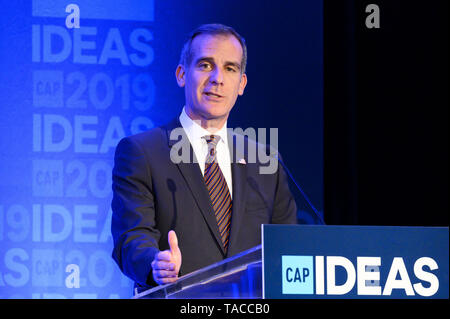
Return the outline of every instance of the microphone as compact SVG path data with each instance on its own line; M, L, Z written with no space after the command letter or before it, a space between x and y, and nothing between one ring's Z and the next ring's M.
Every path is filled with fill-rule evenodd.
M274 152L270 152L270 145L268 145L269 154L271 154L268 156L274 156L282 166L291 180L295 185L298 190L299 190L303 197L311 208L316 216L320 221L322 225L326 225L325 221L324 220L318 211L311 202L308 197L303 190L296 181L290 171L285 164L281 159L277 152L273 153Z

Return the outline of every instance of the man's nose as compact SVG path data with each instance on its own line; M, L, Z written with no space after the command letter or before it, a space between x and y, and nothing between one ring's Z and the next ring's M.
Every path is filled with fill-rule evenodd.
M210 81L212 84L221 85L223 84L223 72L218 68L216 68L211 72Z

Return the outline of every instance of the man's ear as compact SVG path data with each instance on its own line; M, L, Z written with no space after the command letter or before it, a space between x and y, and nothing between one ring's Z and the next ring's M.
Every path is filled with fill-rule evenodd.
M241 95L243 95L245 87L246 87L247 81L247 77L245 73L241 75L241 81L240 81L238 94Z
M179 87L184 87L185 85L185 75L186 75L185 71L185 67L183 65L179 64L176 69L176 79Z

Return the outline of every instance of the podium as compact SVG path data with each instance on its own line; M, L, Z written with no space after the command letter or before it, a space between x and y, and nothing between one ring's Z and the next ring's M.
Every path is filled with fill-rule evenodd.
M262 246L259 245L242 253L188 274L179 278L177 282L156 287L135 295L134 298L139 299L146 299L150 298L163 299L236 299L240 298L249 299L262 298Z
M261 298L286 299L401 299L433 298L449 299L449 227L351 226L297 225L262 225L262 244L234 256L181 277L174 283L156 287L135 295L136 299L152 298L167 299L257 299Z

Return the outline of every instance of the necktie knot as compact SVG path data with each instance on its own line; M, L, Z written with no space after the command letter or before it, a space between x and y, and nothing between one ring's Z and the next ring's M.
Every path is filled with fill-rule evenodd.
M208 152L206 160L206 164L208 164L214 162L216 158L216 147L220 139L220 136L216 135L205 135L207 136L203 136L203 137L206 141L208 145Z
M207 136L203 136L203 137L206 141L208 144L208 146L216 147L220 139L220 136L216 135L205 135Z

